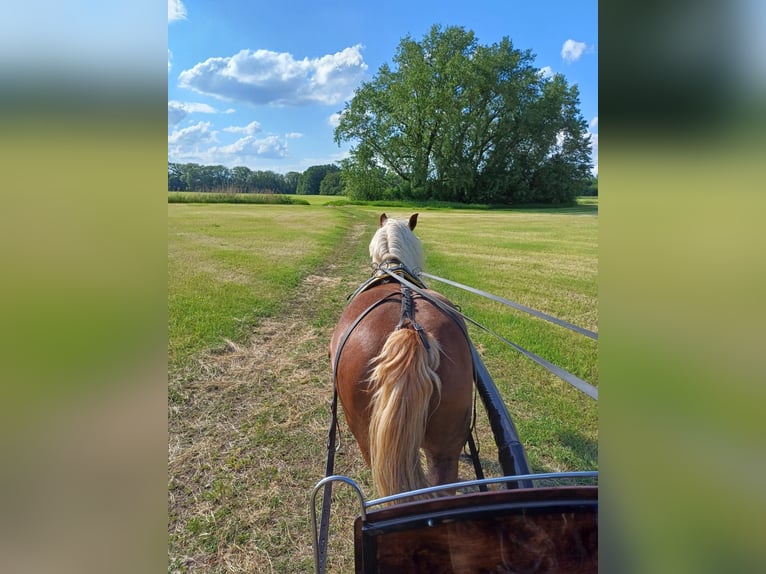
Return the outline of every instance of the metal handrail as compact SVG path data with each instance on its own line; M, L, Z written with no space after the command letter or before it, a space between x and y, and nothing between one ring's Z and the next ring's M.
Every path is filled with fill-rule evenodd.
M326 547L320 549L319 538L319 526L317 521L316 500L317 494L320 489L333 482L342 482L352 487L359 497L362 519L366 520L366 509L364 497L361 489L357 483L351 479L347 477L339 475L332 475L321 480L316 484L312 492L311 501L312 526L314 555L315 571L318 574L324 574L325 570L326 552ZM329 513L326 520L329 522Z
M455 490L473 488L477 488L481 486L496 484L503 484L509 482L560 479L593 478L598 478L598 471L571 471L573 472L555 473L541 473L491 478L467 481L429 487L397 494L364 502L365 509L408 498L432 494L447 490Z

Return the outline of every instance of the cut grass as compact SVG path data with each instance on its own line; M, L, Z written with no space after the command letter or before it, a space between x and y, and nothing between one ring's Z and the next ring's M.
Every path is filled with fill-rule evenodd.
M429 213L416 230L422 236L429 273L485 290L591 330L597 331L597 219L589 215L534 213ZM476 344L484 346L484 361L506 400L528 454L530 468L535 471L553 471L597 468L597 406L595 402L493 337L471 326L471 335ZM460 305L464 313L496 332L598 387L597 342L526 314L446 285L432 282L430 286L442 292Z
M340 212L328 210L324 218L299 207L268 205L168 205L168 279L169 363L172 369L180 367L204 349L223 346L227 338L236 342L245 341L259 318L271 316L277 312L287 293L298 285L302 277L325 260L345 231Z
M370 274L368 246L381 207L170 205L169 266L169 297L185 301L170 310L200 332L191 343L177 340L183 330L171 330L169 349L177 350L169 382L169 572L313 572L307 502L313 485L323 476L331 389L327 351L330 335L349 293ZM429 210L421 215L416 232L423 240L427 271L501 295L590 328L596 328L596 218L550 213ZM515 421L533 470L581 470L598 468L596 403L488 336L471 333ZM468 314L515 341L597 385L595 345L583 337L564 334L560 328L431 281L429 285L449 295ZM353 572L352 523L359 506L349 488L335 487L328 572ZM368 496L373 493L369 475L341 415L341 446L334 472L356 479ZM481 406L477 425L486 475L500 475L495 445ZM385 208L390 216L407 217L412 210ZM459 476L471 479L473 469L463 460Z

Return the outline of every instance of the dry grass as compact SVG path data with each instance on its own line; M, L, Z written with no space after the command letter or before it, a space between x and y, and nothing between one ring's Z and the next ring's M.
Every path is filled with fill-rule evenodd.
M169 572L313 572L308 500L313 486L324 474L331 388L327 347L334 325L323 316L338 316L351 285L341 274L349 272L359 280L368 269L361 260L343 267L331 267L306 277L278 319L262 321L244 346L229 341L225 348L202 354L195 370L200 374L191 382L182 374L170 382L169 427ZM342 427L343 448L337 457L336 471L356 478L369 492L369 477L351 435ZM332 536L330 571L343 572L353 569L353 549L348 534ZM356 514L352 499L336 488L335 524L348 527ZM346 253L335 253L335 261L349 260L365 229L360 223L352 231Z

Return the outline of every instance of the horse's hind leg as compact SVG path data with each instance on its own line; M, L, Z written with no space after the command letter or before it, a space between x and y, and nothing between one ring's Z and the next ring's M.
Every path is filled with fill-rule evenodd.
M435 453L426 451L426 456L428 467L430 483L433 486L458 482L458 468L460 449L455 453Z

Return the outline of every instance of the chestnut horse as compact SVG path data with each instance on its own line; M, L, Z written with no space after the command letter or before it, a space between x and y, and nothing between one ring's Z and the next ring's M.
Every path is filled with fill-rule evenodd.
M354 295L341 317L332 337L330 352L336 387L347 422L372 473L373 483L381 497L431 486L457 482L459 457L468 437L472 409L473 363L464 323L457 315L451 317L429 298L440 301L445 307L454 308L444 296L425 288L418 276L424 266L420 242L414 234L418 214L412 215L408 222L388 218L384 212L369 248L375 274ZM389 269L425 291L427 299L405 287L383 270ZM425 455L427 472L421 464L421 448Z

